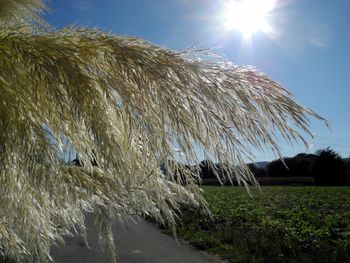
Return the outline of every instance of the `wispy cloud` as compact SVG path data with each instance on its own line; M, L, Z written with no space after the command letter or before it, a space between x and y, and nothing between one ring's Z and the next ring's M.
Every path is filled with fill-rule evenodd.
M307 36L307 41L312 45L319 48L323 48L327 47L330 43L331 37L331 32L328 24L322 21L314 21L313 23L309 25L309 28Z
M308 38L309 43L317 47L318 47L322 48L327 47L327 43L323 40L319 38L312 36L309 35Z
M84 12L88 10L92 5L92 1L90 0L80 0L72 2L72 4L73 8L81 12Z

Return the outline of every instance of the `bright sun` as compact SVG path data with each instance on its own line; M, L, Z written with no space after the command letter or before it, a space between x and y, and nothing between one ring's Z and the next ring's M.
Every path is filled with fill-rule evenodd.
M266 19L269 13L275 6L275 0L231 0L224 5L222 13L222 17L224 22L225 29L229 31L233 30L238 31L242 33L244 37L249 37L256 31L262 31L266 33L271 33L271 28Z

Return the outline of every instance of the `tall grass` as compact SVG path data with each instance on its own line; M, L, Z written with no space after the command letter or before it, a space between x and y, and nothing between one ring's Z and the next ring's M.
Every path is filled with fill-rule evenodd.
M105 243L114 260L115 254L111 227L113 220L132 215L140 216L151 215L159 221L174 224L179 203L192 203L205 206L200 190L193 182L183 187L173 178L165 178L161 172L159 164L178 157L179 150L184 161L197 162L196 145L202 149L207 156L212 156L229 166L242 164L245 157L252 158L251 147L262 149L267 148L279 153L275 135L280 132L288 142L305 141L301 134L310 134L308 117L321 118L312 111L297 104L288 91L262 73L252 68L237 66L228 61L204 52L190 50L177 52L162 48L137 38L119 36L92 29L73 27L54 30L39 17L47 8L45 1L35 0L0 1L0 212L0 251L5 255L20 261L25 259L37 262L44 262L50 258L50 245L63 241L62 237L71 231L85 234L84 219L85 210L95 212L101 242ZM236 172L242 183L255 182L246 168ZM77 153L85 166L80 168L67 165L70 156ZM99 166L92 166L89 160L95 156ZM170 174L176 169L170 167Z

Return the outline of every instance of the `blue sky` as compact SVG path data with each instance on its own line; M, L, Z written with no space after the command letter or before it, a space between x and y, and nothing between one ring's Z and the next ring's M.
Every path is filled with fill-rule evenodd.
M298 102L312 109L329 121L331 126L331 131L320 122L312 121L311 126L315 136L314 141L309 137L309 142L313 145L309 152L330 146L344 157L350 157L350 14L350 0L289 0L277 1L274 9L267 14L266 20L271 28L271 32L256 31L248 39L242 32L225 28L222 17L227 0L66 0L52 0L49 4L53 11L45 17L50 23L58 28L72 24L89 27L96 27L117 34L140 37L159 45L178 50L194 47L211 49L234 63L244 65L253 65L291 91ZM291 146L281 141L282 152L283 156L292 156L299 152L307 151L303 145ZM269 152L256 152L256 161L270 160L275 157Z

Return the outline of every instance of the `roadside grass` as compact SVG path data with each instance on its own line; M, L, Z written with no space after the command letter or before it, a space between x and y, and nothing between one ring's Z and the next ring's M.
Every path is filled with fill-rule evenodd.
M235 187L203 187L205 197L213 214L212 219L196 210L188 207L182 209L182 220L177 227L177 235L199 249L205 250L231 262L350 262L350 187L262 187L261 191L252 188L250 197L245 188Z

